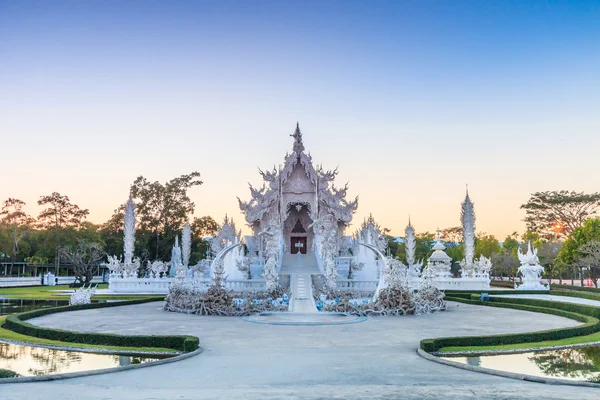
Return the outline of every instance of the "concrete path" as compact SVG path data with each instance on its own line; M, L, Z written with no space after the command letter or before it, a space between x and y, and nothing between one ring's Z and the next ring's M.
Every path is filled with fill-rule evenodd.
M324 326L286 326L255 324L236 318L198 316L163 312L159 302L138 305L55 314L28 321L34 324L69 329L119 333L162 334L197 334L205 351L202 355L174 364L112 374L52 382L0 385L0 399L59 399L63 400L136 399L368 399L579 399L600 399L600 390L538 384L476 373L430 362L415 354L420 339L430 337L518 332L572 326L579 323L557 316L506 309L450 303L449 311L432 315L374 318L360 324Z

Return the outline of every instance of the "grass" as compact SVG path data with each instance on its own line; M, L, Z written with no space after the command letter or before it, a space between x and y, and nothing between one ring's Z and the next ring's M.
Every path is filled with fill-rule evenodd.
M85 348L94 349L102 349L118 351L146 351L155 352L176 353L176 350L167 348L154 348L126 347L112 346L92 345L77 343L64 342L39 338L20 334L3 328L1 327L4 323L5 317L0 317L0 339L2 339L29 343L67 347Z
M510 350L516 349L539 348L570 345L587 343L600 342L600 332L589 335L581 336L558 340L528 343L523 343L507 345L489 346L466 346L446 347L439 349L439 352L456 352L479 351Z
M26 287L0 288L0 297L11 299L52 300L68 300L70 296L61 293L53 292L59 290L72 290L66 285L59 285L55 286L40 286ZM91 297L94 300L131 300L147 298L164 298L164 295L110 295L102 294ZM109 285L105 284L100 284L97 289L107 289Z

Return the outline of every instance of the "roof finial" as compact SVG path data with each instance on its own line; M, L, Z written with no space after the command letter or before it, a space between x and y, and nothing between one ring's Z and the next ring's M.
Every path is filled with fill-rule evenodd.
M466 185L466 194L468 197L468 182Z
M294 134L289 136L291 136L295 139L293 147L293 150L296 154L298 157L305 149L302 140L302 134L299 127L299 122L297 122L297 125Z

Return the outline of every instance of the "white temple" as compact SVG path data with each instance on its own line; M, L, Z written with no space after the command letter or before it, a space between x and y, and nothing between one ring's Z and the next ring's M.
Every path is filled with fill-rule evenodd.
M132 258L135 228L135 205L131 199L127 204L125 216L125 258L122 264L117 257L110 257L111 276L109 290L118 293L168 293L170 283L192 286L199 292L213 285L234 291L269 291L281 287L291 292L290 310L316 311L314 301L303 304L301 299L312 299L312 288L338 289L371 295L387 285L386 279L402 279L411 290L418 290L423 280L422 267L424 262L415 259L415 232L410 222L406 232L407 265L384 254L388 244L386 234L370 215L352 236L344 235L358 206L358 197L352 200L346 199L348 184L338 188L335 183L337 170L329 171L314 166L311 155L306 153L299 125L291 136L294 140L291 154L286 154L282 165L270 171L259 171L264 183L258 189L250 185L250 200L237 200L252 234L243 238L232 219L226 216L211 244L209 257L194 266L189 265L191 234L189 224L184 226L180 248L177 237L170 264L159 260L150 263L143 277L139 272L139 260ZM429 270L426 276L442 289L489 289L489 260L473 260L474 210L467 193L463 208L462 220L465 238L466 254L461 278L453 278L450 272L451 260L446 254L439 234L431 256L427 261Z

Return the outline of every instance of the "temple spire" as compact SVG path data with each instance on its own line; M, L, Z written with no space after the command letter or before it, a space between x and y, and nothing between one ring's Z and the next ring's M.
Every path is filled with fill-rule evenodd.
M289 136L294 137L294 141L293 150L296 154L298 157L305 149L302 139L302 134L299 127L299 123L297 121L297 125L294 134Z

